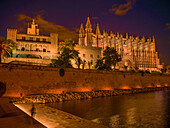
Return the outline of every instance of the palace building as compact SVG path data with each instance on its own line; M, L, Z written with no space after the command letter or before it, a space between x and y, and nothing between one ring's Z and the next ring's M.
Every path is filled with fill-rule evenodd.
M34 18L30 28L27 28L27 34L19 34L17 33L17 29L7 29L7 40L9 39L15 42L16 42L17 46L13 51L12 53L13 53L12 57L2 57L2 62L4 63L8 63L14 61L18 61L29 62L37 64L47 64L51 63L51 59L55 59L57 58L58 40L58 34L54 33L50 33L50 36L43 36L39 35L39 31L38 26L34 21Z
M159 71L162 67L159 60L158 55L155 48L155 39L153 35L153 38L146 39L143 36L141 40L138 36L136 37L130 36L126 33L125 37L121 34L118 33L114 35L111 31L109 35L105 30L102 34L97 23L95 34L92 29L92 25L88 16L86 24L84 29L82 22L81 24L79 32L78 45L74 48L79 51L79 55L81 59L84 63L84 69L89 68L88 62L90 64L90 68L94 70L97 59L102 57L103 52L107 46L110 47L114 47L119 54L121 55L122 61L117 64L116 69L124 70L126 66L128 70L137 68L141 70ZM17 42L17 46L13 53L12 57L8 57L2 56L2 63L8 63L12 61L20 61L29 62L41 65L46 64L50 64L52 59L56 59L59 54L58 49L59 42L58 41L58 34L54 33L50 33L50 36L43 36L39 35L39 31L38 26L33 19L31 26L27 30L27 34L18 34L16 29L7 29L7 39ZM73 67L78 68L74 60L72 60Z

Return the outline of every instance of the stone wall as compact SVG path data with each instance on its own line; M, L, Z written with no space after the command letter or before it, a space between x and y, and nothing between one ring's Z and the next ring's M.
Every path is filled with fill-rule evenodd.
M79 92L83 91L102 90L125 89L136 88L147 87L151 87L170 86L170 75L152 74L131 73L127 72L126 73L122 72L114 72L104 71L88 70L68 69L64 69L65 71L64 76L60 76L59 72L60 68L34 66L14 65L1 64L0 67L0 82L2 82L6 84L6 92L3 96L18 96L22 93L23 96L33 94L55 94L65 92Z

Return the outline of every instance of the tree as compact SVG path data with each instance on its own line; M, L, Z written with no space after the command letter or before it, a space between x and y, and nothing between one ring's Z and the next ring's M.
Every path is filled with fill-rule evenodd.
M78 57L76 63L78 67L79 70L80 68L80 64L81 66L82 61L80 57Z
M78 51L74 49L75 44L70 40L66 40L66 41L61 43L58 50L61 51L61 55L59 56L57 60L52 60L52 64L54 64L54 66L59 67L70 68L72 67L71 63L71 59L73 59L78 62L79 60L78 61L78 56L79 52Z
M95 68L98 70L104 70L104 68L103 59L98 59L96 63L96 64Z
M113 47L106 47L106 48L103 53L103 58L102 59L97 61L97 63L95 67L100 70L108 70L109 71L113 69L111 68L113 65L115 69L115 67L117 62L121 61L121 57L120 56L117 52Z
M12 54L12 50L16 47L16 43L11 40L6 40L5 38L1 37L0 40L0 64L1 62L1 58L2 56L6 56L9 57L10 56L11 58Z

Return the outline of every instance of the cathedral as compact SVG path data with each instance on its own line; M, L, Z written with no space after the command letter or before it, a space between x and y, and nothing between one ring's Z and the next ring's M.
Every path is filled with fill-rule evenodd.
M102 34L100 30L97 23L95 34L94 32L93 34L92 25L88 16L86 24L84 29L82 22L81 24L79 32L78 44L74 48L80 52L79 56L84 64L82 64L84 69L95 69L95 66L98 59L102 58L103 52L107 46L110 47L114 47L123 60L117 63L116 68L120 70L125 70L125 68L128 70L138 69L140 70L159 71L162 67L159 60L158 55L155 48L155 39L153 35L153 38L146 39L143 36L141 40L138 36L136 37L130 36L126 33L125 37L121 34L118 33L114 35L111 31L109 35L105 30ZM60 44L58 41L58 33L50 33L50 36L43 36L39 34L38 23L37 25L33 19L31 26L27 27L27 34L23 34L17 33L17 29L7 29L7 38L17 43L17 47L13 51L12 57L8 57L2 56L2 63L9 63L15 61L29 62L33 64L40 65L48 65L51 63L51 59L56 59L61 54L58 50L58 45ZM72 59L71 62L74 68L77 68L76 62Z
M155 44L155 40L154 35L152 39L151 38L147 39L145 39L144 35L141 39L137 36L138 37L129 36L127 32L125 37L117 32L117 34L110 32L110 34L104 31L103 32L103 33L100 32L99 25L97 24L95 33L93 33L92 29L92 25L90 21L90 19L88 16L87 21L85 26L85 30L82 23L81 24L79 32L79 37L78 44L81 46L93 47L97 47L101 48L101 58L103 52L107 46L110 47L114 47L118 53L120 56L121 54L122 61L117 64L117 68L122 69L125 67L129 70L136 68L141 69L139 70L159 71L162 67L162 65L160 65L160 61L158 57L158 53L156 51Z

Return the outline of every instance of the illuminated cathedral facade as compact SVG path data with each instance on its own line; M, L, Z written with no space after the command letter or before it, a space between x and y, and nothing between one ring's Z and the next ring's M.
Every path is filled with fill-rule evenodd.
M81 24L79 32L79 37L78 44L81 46L93 47L97 47L101 48L101 57L104 50L107 46L110 47L114 47L118 53L120 56L121 54L122 61L117 64L117 67L120 69L124 69L122 68L126 67L130 70L131 69L137 68L141 70L145 70L156 71L160 70L162 67L162 65L160 65L160 61L158 57L158 53L156 51L155 44L155 40L154 35L152 39L151 38L147 39L143 36L141 40L137 35L137 37L129 36L127 32L125 37L124 38L122 34L116 33L118 34L113 34L111 31L109 35L107 32L103 31L103 33L100 32L99 25L97 24L95 33L92 32L92 25L90 21L90 19L88 16L87 21L85 26L85 30L82 23Z

